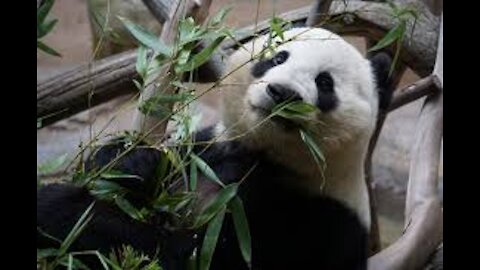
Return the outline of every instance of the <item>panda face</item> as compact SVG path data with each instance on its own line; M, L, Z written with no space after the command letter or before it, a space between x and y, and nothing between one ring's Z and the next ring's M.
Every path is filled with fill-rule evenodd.
M274 117L269 117L274 106L285 101L299 100L314 105L319 109L317 113L309 116L308 127L327 141L330 140L339 143L356 138L359 134L368 135L373 131L377 113L378 97L370 64L356 49L340 37L328 31L317 28L295 28L284 33L286 39L292 40L279 45L271 56L254 60L231 75L225 82L224 101L224 122L227 127L234 125L237 132L244 132L257 124L262 123L256 132L262 136L270 134L279 139L298 134L298 130L293 127L283 125L283 122ZM230 59L230 71L250 60L253 49L255 55L261 52L263 46L267 41L267 37L262 37L245 46L247 50L240 49Z

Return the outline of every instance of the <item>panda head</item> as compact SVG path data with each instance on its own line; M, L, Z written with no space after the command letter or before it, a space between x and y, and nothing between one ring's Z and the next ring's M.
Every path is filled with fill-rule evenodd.
M269 117L273 108L280 103L293 100L303 101L317 107L318 111L308 116L308 128L318 136L325 148L335 148L351 141L368 140L374 128L379 108L387 106L390 93L387 86L389 59L385 54L368 59L362 56L359 51L340 37L326 30L318 28L295 28L284 33L285 40L291 40L283 43L273 42L278 44L273 53L267 57L259 58L251 57L260 53L268 40L267 36L258 38L241 48L232 55L227 66L227 76L223 84L223 124L229 134L236 136L245 136L252 145L259 148L270 147L274 144L290 144L299 140L298 129L275 117Z

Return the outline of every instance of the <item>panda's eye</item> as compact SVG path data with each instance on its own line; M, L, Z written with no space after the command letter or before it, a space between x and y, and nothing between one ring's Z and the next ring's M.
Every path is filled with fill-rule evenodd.
M286 51L281 51L275 55L271 60L274 65L280 65L284 63L288 59L289 55L290 54Z
M318 74L315 80L315 82L317 86L318 91L319 91L323 93L330 93L334 92L334 82L332 76L327 72L322 72Z

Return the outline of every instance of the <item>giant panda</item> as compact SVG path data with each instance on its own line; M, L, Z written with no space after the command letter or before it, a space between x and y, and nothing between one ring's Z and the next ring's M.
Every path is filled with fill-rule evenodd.
M252 55L258 55L268 41L268 35L257 38L236 51L228 60L225 79L219 84L219 91L223 97L222 118L219 124L196 132L194 152L207 162L225 184L241 181L238 192L244 204L252 241L252 263L249 267L243 260L238 245L232 218L227 214L215 251L211 269L326 269L334 270L366 269L370 220L369 200L364 175L364 163L370 138L374 130L378 112L388 106L391 95L388 73L390 57L382 53L366 59L352 46L339 36L324 29L300 27L284 32L285 42L274 41L277 46L271 55L252 59ZM193 250L199 248L202 231L170 231L161 226L164 220L160 218L153 224L137 223L114 207L98 200L94 209L95 215L91 223L72 248L109 250L124 242L152 256L159 247L162 251L162 261L164 269L186 269L186 261ZM41 230L62 240L86 207L95 199L87 190L67 184L54 184L40 189L37 194L37 226ZM325 157L326 165L321 172L300 136L298 123L269 115L276 105L291 100L302 101L316 106L318 111L308 116L307 124ZM141 175L145 181L136 184L141 192L148 192L148 181L152 176L160 155L154 148L139 148L132 151L120 159L117 166L127 173ZM101 148L93 157L89 166L106 164L121 150L125 149L122 144L113 142L110 146ZM221 189L201 176L199 180L202 192L210 194ZM52 242L39 234L37 238L37 247L52 247ZM131 198L141 203L142 195Z

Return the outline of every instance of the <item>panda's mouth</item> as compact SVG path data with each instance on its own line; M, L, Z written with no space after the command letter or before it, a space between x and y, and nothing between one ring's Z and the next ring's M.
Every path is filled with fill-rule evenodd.
M250 106L252 110L262 118L271 122L275 124L281 128L285 130L295 130L301 127L302 126L298 123L290 119L285 118L278 115L276 115L272 112L272 108L268 109L263 107L257 106L254 105L250 103Z

